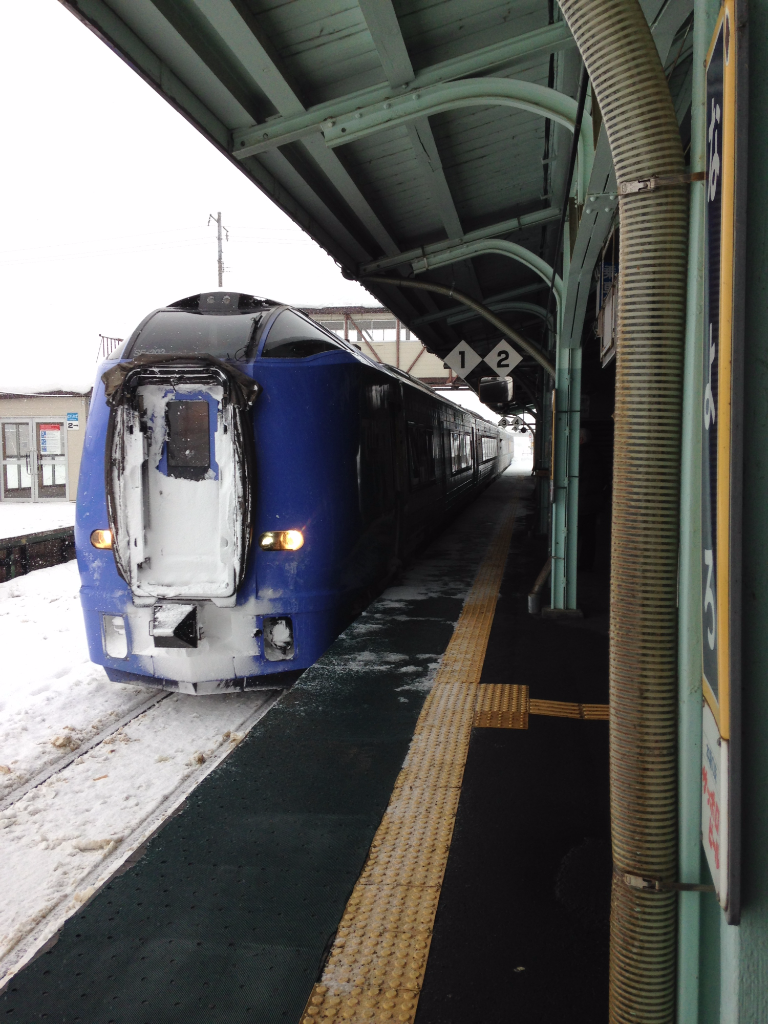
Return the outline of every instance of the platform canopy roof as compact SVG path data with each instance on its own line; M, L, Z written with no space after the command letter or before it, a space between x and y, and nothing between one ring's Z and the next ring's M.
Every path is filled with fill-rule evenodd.
M549 296L573 140L582 61L555 0L61 0L221 150L337 261L347 277L358 279L443 359L464 338L483 355L499 341L500 331L453 298L365 280L372 275L442 284L486 305L536 344L545 347L558 295ZM588 97L581 127L570 207L578 211L588 189L598 117ZM540 371L535 361L526 355L517 375ZM658 10L669 5L652 0L644 5Z

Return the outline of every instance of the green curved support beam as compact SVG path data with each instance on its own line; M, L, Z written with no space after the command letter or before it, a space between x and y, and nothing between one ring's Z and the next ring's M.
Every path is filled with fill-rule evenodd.
M471 106L508 106L529 111L557 122L574 132L578 104L575 100L551 88L522 80L489 77L448 82L412 91L384 102L374 104L323 122L321 126L327 145L332 148L363 138L375 132L407 122L416 118ZM591 116L584 113L579 138L577 184L579 202L583 202L587 190L592 163L594 145Z
M336 104L323 104L321 108L291 117L276 118L256 127L234 133L232 156L241 159L280 146L321 130L327 144L331 149L371 134L421 117L470 106L508 106L529 111L562 124L572 132L575 128L577 101L551 88L516 79L486 77L445 82L415 89L379 102L362 104L351 112L342 97ZM578 200L583 203L590 175L594 148L591 117L584 113L579 139Z
M528 313L543 320L549 319L552 328L554 331L554 320L550 311L549 315L544 307L536 304L522 301L496 301L488 300L484 303L490 310L496 313L503 312L519 312ZM466 310L446 318L446 322L450 325L461 323L480 315L471 310Z
M359 266L359 275L379 273L407 263L424 256L429 256L461 244L487 238L503 236L527 228L560 220L562 210L558 207L551 207L499 222L477 230L464 233L461 237L446 239L401 252L394 256L386 256Z
M549 285L552 279L552 267L537 255L519 244L501 239L484 239L476 241L464 243L442 251L413 260L412 265L414 273L421 273L478 255L495 254L506 256L527 266L537 274ZM558 308L558 321L562 315L564 296L564 288L562 279L555 275L554 292Z

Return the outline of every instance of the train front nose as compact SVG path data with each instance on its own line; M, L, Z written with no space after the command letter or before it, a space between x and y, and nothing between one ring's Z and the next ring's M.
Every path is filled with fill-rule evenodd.
M138 373L138 379L113 410L110 521L117 564L137 601L148 599L172 601L233 600L241 577L249 541L247 523L250 506L250 478L243 430L224 375L192 366L174 365L172 371L158 367Z

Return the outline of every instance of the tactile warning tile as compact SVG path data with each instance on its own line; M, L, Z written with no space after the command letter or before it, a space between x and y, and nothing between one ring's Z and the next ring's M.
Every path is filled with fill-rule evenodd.
M474 726L480 728L504 728L527 729L529 710L529 687L525 685L509 684L486 684L479 686L477 705L474 720Z
M360 1021L409 1021L413 1019L428 957L433 922L439 896L439 886L414 888L406 886L389 885L385 886L362 886L352 894L321 981L313 990L303 1020L322 1020L337 1017L341 1020Z
M447 859L460 792L459 787L416 786L405 785L397 787L380 827L376 834L358 884L437 885L441 883Z
M390 1021L413 1022L427 961L436 909L449 851L476 708L479 682L514 523L516 504L509 507L485 555L438 670L435 683L422 708L409 751L364 866L345 911L320 982L314 986L301 1023L337 1019L357 1024Z
M532 699L530 699L530 713L537 715L586 720L609 720L609 704L585 704Z

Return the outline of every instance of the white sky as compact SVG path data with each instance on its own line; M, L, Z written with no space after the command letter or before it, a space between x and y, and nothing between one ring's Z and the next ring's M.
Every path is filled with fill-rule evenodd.
M0 265L5 299L0 340L0 391L14 386L87 387L92 382L99 333L124 338L152 308L217 285L215 227L206 227L208 215L221 210L232 241L225 248L226 286L298 304L375 304L364 288L343 278L334 262L155 92L55 0L0 4L0 90L6 155L0 167L0 193L4 197Z
M0 333L0 391L36 388L87 389L93 382L100 334L125 338L151 309L216 285L216 227L207 225L208 216L221 210L231 238L225 249L225 286L299 305L375 304L376 300L361 286L344 279L335 263L217 150L56 0L5 1L0 7L0 90L6 155L0 166L0 194L4 196L0 264L4 308ZM470 391L451 394L454 401L494 417Z

